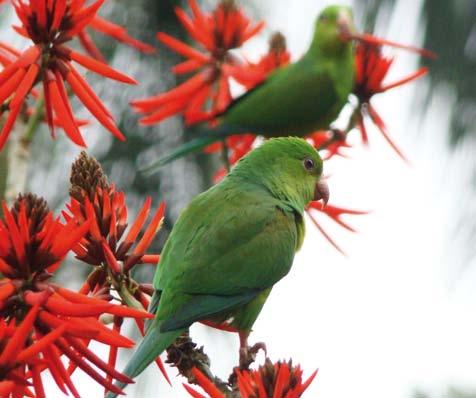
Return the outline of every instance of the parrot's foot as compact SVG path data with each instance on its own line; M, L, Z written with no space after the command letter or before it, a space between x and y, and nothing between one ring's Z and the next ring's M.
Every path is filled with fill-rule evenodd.
M255 361L257 353L262 349L266 357L267 355L267 351L265 343L259 342L251 346L244 346L240 347L239 356L239 366L240 370L247 370L251 364Z
M331 132L332 136L331 140L341 141L345 141L346 137L346 132L340 129L335 128L331 128L329 131Z

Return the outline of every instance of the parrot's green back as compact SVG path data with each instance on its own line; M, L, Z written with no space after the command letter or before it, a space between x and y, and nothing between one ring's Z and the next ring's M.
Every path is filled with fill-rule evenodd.
M194 322L201 320L209 320L219 323L225 323L239 331L250 331L274 284L289 272L295 253L301 246L304 235L303 211L306 204L314 198L316 185L322 173L322 162L316 150L304 140L299 138L277 138L268 141L243 158L223 181L195 198L179 217L164 247L154 280L155 291L150 310L156 310L156 317L149 326L146 336L124 371L130 377L136 376ZM311 160L313 167L305 170L303 160Z
M319 129L327 129L330 123L334 121L345 104L352 89L354 80L354 55L351 41L342 41L338 19L345 13L351 26L352 24L350 8L335 6L330 6L321 13L317 20L313 41L307 53L297 62L281 68L271 75L265 82L241 97L227 109L221 120L223 124L237 128L239 132L247 130L269 137L275 136L292 135L303 136Z
M252 131L268 137L288 135L292 134L302 136L320 129L327 129L331 122L335 120L347 100L353 85L353 57L350 47L342 57L326 60L308 55L297 62L277 71L264 83L234 103L223 116L222 122L226 125L239 127L239 131Z

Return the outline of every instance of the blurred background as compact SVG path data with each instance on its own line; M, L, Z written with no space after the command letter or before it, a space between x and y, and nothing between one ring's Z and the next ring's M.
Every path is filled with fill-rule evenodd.
M429 76L375 98L374 104L389 126L390 133L412 162L409 166L399 159L374 128L369 130L370 148L362 148L355 132L350 135L356 146L346 152L349 158L336 158L326 164L333 204L371 212L367 215L347 219L360 232L352 234L322 220L323 225L348 255L343 257L308 223L306 240L290 274L276 286L255 327L250 341L265 341L272 360L291 358L302 365L307 375L319 367L319 375L307 393L307 397L340 398L346 396L366 397L465 398L476 397L476 263L475 259L476 217L476 2L472 0L359 0L342 2L354 7L357 27L397 42L423 46L439 54L437 61L426 61L403 51L389 49L396 59L388 80L393 81L415 70L422 61L430 67ZM180 59L156 42L154 35L160 30L184 39L184 32L175 19L172 7L185 4L177 0L110 0L103 6L101 15L127 27L132 35L159 48L157 56L144 55L97 34L95 41L109 58L111 65L141 81L137 87L116 86L90 74L87 78L114 115L120 115L120 127L127 137L127 145L115 140L95 124L85 130L90 153L100 160L111 181L127 193L128 205L137 212L146 195L152 195L157 206L162 199L167 203L166 224L155 247L159 251L181 209L197 194L209 186L218 160L202 155L176 161L149 178L136 171L185 139L180 118L172 119L150 128L139 127L128 105L130 99L143 98L172 87L177 83L168 69ZM253 60L266 50L269 35L278 29L285 34L292 56L297 59L308 48L315 18L329 0L299 0L291 3L285 0L239 0L249 14L268 23L265 31L242 50ZM53 142L45 129L35 136L27 188L45 197L58 212L66 200L70 165L80 150L63 137ZM238 343L236 336L198 326L192 328L192 335L211 357L216 374L226 377L237 361ZM185 397L180 378L174 378L174 390L161 381L157 369L151 367L128 392L131 397ZM23 49L21 39L10 30L14 15L0 15L0 38ZM86 270L82 265L62 268L71 286L76 288ZM99 397L103 392L88 382L77 384L84 396ZM137 278L151 279L153 270L149 269ZM203 8L211 9L217 2L203 1ZM88 117L83 109L77 117Z

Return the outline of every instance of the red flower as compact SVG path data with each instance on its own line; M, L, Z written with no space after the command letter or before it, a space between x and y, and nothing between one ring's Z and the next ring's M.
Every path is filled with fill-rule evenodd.
M238 369L235 372L237 379L237 388L242 398L300 398L312 382L317 374L317 370L305 381L302 377L302 371L299 365L293 366L292 361L286 362L278 362L274 364L267 358L265 364L261 366L258 370L248 370L242 371ZM205 376L198 369L194 368L193 373L197 382L203 389L206 392L207 396L200 393L191 387L184 384L185 389L195 398L226 398L225 393L221 391Z
M326 232L318 221L316 215L320 213L324 214L333 220L337 224L351 232L356 232L356 230L348 224L341 219L342 215L363 215L368 214L368 212L348 209L327 204L324 208L320 202L311 202L306 210L307 213L311 219L314 224L329 243L337 249L341 254L346 255L346 254L330 235Z
M382 53L381 46L364 42L357 43L355 59L356 76L353 92L357 97L359 102L356 117L356 122L361 134L363 143L368 143L368 138L364 120L368 118L377 126L384 137L389 144L402 159L406 160L405 156L389 136L384 122L370 102L373 96L393 88L400 86L425 75L428 71L426 67L422 67L415 72L393 83L385 84L383 82L395 58L385 57Z
M113 185L109 184L99 163L83 151L73 164L71 175L71 203L67 205L69 212L63 212L64 219L79 226L88 223L88 231L72 249L78 259L95 267L80 290L84 294L115 290L123 302L131 307L147 310L149 303L149 298L153 293L153 288L149 285L137 283L132 277L131 273L134 266L141 264L158 264L159 254L148 254L147 252L161 226L164 217L165 203L161 204L154 214L149 224L140 237L140 235L151 209L151 197L147 198L136 219L126 233L128 212L124 192L118 192ZM110 366L115 366L117 347L111 347L109 362ZM122 317L116 315L115 322L117 331L121 330ZM139 330L143 335L144 329L143 320L135 319ZM169 379L159 357L157 363L165 377Z
M232 100L229 87L230 75L227 67L237 65L240 61L228 51L240 47L245 42L260 31L264 25L263 21L253 26L249 19L233 0L222 0L212 13L203 13L195 0L189 0L189 5L192 11L192 16L187 15L183 9L176 7L176 15L188 33L205 51L200 51L160 31L157 36L161 42L187 59L173 68L173 73L182 74L197 72L194 76L170 91L146 99L133 101L132 106L140 112L149 114L141 119L141 124L146 125L153 124L179 113L183 113L186 123L190 124L211 119L215 115L225 110Z
M151 318L150 314L102 300L109 295L99 291L96 297L90 297L61 287L49 280L57 269L68 252L79 243L90 227L90 221L78 226L73 220L63 225L48 209L45 201L30 194L18 198L13 207L9 209L3 204L3 220L0 220L0 272L3 276L0 280L0 317L10 325L18 325L17 341L6 346L0 355L0 370L24 359L16 348L27 342L29 353L26 363L18 370L20 378L32 378L36 396L44 396L40 373L46 369L50 371L59 389L66 393L68 389L75 397L80 396L70 378L70 374L59 358L64 354L69 360L110 391L121 391L111 383L111 378L124 382L130 382L131 380L100 359L87 346L92 340L115 347L133 347L133 342L103 325L97 318L105 313L120 317ZM101 375L95 368L102 370L107 376ZM42 343L48 338L48 344Z
M248 90L263 82L269 75L272 72L276 69L289 64L291 60L291 54L287 49L285 36L278 31L271 36L269 43L269 52L262 56L257 63L247 62L240 65L228 67L233 78Z
M99 0L86 8L83 0L59 1L40 0L28 3L19 1L13 3L18 17L23 25L15 28L18 32L32 41L33 45L23 52L0 73L0 103L10 111L0 135L0 149L3 147L26 98L35 84L42 80L44 96L46 117L52 134L54 133L54 114L61 123L61 126L72 141L81 146L85 144L73 115L65 85L66 81L74 93L99 122L121 140L125 139L117 127L111 114L74 66L72 60L89 70L111 79L130 84L136 84L135 80L90 57L79 53L63 44L76 36L93 20L104 0Z
M95 15L88 26L92 29L111 37L118 41L130 46L146 54L150 54L156 52L155 48L130 36L125 28L105 19ZM105 63L105 59L92 40L86 29L85 29L78 34L78 39L85 50L93 57Z

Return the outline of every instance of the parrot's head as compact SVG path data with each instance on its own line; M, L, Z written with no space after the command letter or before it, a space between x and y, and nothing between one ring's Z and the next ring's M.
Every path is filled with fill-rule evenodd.
M347 48L351 48L352 46L351 35L355 32L355 28L353 20L352 10L346 6L333 5L325 8L319 15L316 20L315 27L315 31L312 46L311 48L318 50L322 53L327 54L339 54Z
M329 190L326 182L322 179L323 163L318 153L306 140L296 137L281 137L268 140L251 152L240 161L232 171L230 175L237 175L251 180L263 186L278 199L288 202L297 208L303 210L310 201L317 200L323 200L324 204L329 200Z

